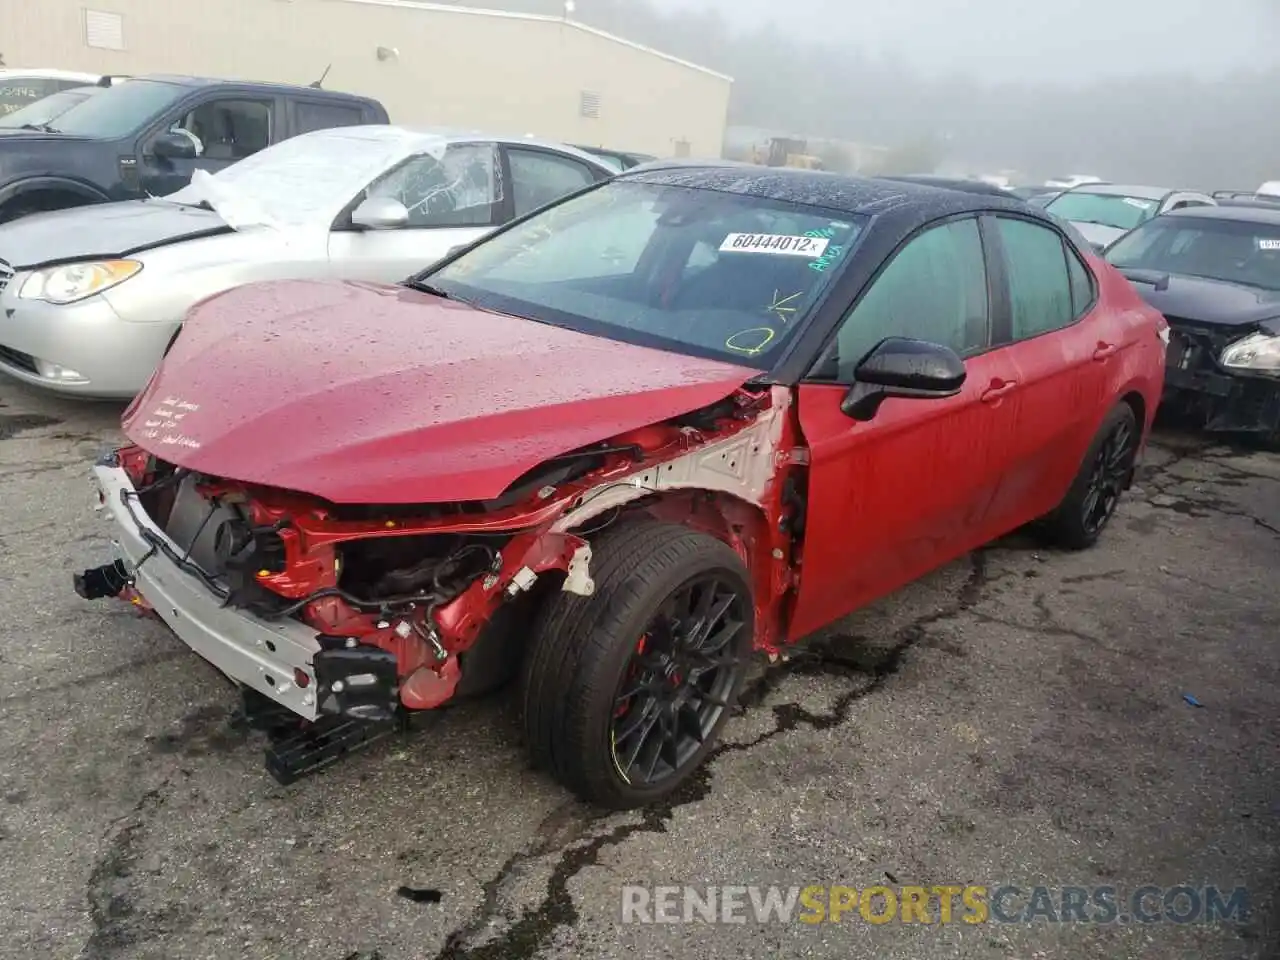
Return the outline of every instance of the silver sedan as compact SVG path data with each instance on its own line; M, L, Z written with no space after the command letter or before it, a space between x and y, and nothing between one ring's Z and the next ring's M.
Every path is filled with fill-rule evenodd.
M59 393L94 398L131 398L142 389L194 303L242 284L263 280L329 278L395 283L504 223L566 194L613 175L613 171L597 157L564 145L443 130L413 131L386 125L319 130L284 141L215 174L197 173L189 186L167 197L88 206L47 213L0 225L0 370L27 383Z

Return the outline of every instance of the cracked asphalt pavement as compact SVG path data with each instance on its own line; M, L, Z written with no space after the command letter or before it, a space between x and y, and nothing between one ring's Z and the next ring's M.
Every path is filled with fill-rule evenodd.
M554 783L528 769L511 706L502 696L444 711L411 735L384 741L318 775L281 788L263 772L262 742L228 724L235 701L229 685L158 625L118 604L81 602L70 589L71 572L111 559L108 524L93 512L88 461L114 435L120 407L52 400L0 383L0 600L8 622L0 697L0 956L19 958L307 958L313 960L474 960L573 957L733 958L764 955L841 958L1264 958L1277 952L1280 653L1280 455L1241 450L1186 433L1160 433L1139 479L1098 548L1078 555L1043 551L1015 537L962 560L840 624L752 685L710 763L673 803L643 812L603 815L571 802ZM622 885L976 884L1249 887L1250 911L1240 924L868 924L853 916L838 924L622 925Z

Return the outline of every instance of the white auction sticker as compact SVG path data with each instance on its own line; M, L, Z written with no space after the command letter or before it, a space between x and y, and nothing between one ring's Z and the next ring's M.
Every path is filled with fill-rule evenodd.
M1259 238L1257 242L1259 250L1280 250L1280 239L1273 239Z
M1148 210L1152 207L1153 203L1152 201L1146 201L1129 197L1124 197L1123 202L1142 210Z
M830 241L824 238L790 235L743 233L733 233L726 236L719 249L722 252L764 253L779 255L790 255L814 258L821 256Z

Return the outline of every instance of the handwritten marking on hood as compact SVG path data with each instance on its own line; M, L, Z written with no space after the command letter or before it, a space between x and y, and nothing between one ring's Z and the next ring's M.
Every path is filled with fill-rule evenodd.
M158 442L163 445L172 446L179 446L191 449L198 449L202 446L200 442L182 434L175 434L169 433L159 438Z

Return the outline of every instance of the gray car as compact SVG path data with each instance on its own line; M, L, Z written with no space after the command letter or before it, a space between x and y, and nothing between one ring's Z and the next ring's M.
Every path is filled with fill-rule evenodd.
M95 398L131 398L142 389L194 303L236 286L262 280L331 278L395 283L506 222L573 191L614 175L601 160L572 147L529 139L440 130L413 131L380 125L319 130L278 143L215 174L197 172L190 185L166 197L88 206L35 215L0 226L0 370L26 383L60 393Z
M1154 217L1173 210L1194 206L1214 206L1217 202L1205 193L1148 186L1101 183L1089 183L1063 191L1044 207L1047 211L1073 223L1095 250L1101 251L1127 232Z

